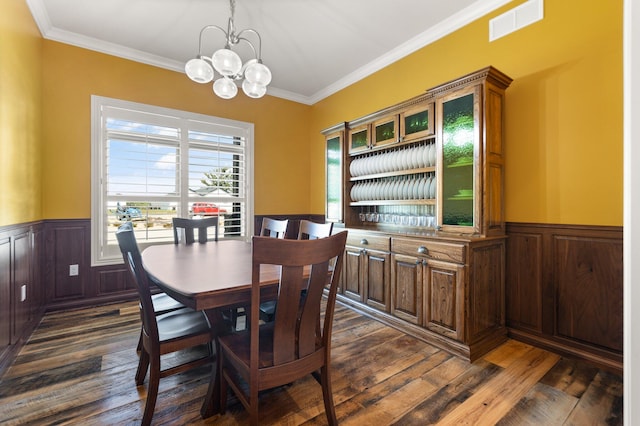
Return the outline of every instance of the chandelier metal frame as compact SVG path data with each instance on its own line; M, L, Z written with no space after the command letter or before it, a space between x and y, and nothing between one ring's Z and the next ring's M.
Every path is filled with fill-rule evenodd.
M185 65L185 72L190 79L198 83L205 84L214 80L216 72L221 76L213 83L213 92L221 98L228 99L235 97L238 91L236 82L242 81L242 89L247 96L254 98L259 98L265 95L272 77L271 72L267 66L263 64L261 55L262 41L260 34L253 28L244 29L236 33L234 18L236 1L230 0L230 9L231 13L226 31L218 25L207 25L200 30L198 52L197 57L188 61ZM225 40L225 47L217 50L210 56L203 56L202 51L203 39L210 30L217 30L224 34ZM254 57L243 64L241 57L231 49L242 42L246 43L251 48ZM252 41L242 35L253 34L257 38L258 44L257 50Z

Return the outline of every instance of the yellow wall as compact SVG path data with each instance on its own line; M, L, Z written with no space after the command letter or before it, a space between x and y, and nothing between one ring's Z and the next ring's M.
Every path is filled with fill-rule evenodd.
M190 81L183 73L174 72L55 42L45 41L43 61L43 95L44 217L49 219L90 217L90 152L90 96L96 95L178 109L254 123L255 147L255 214L300 214L309 212L309 155L307 145L301 135L307 134L310 115L310 106L271 97L254 100L240 94L232 100L223 100L215 96L210 85L199 85Z
M324 154L321 130L343 121L348 121L422 93L426 89L491 64L515 79L507 91L506 124L506 220L516 222L622 225L622 1L586 2L575 0L545 0L545 19L489 44L487 20L523 2L517 0L311 107L267 96L260 100L249 100L242 95L228 102L213 96L210 86L194 84L181 74L41 39L24 1L0 0L0 127L0 226L40 219L89 218L90 212L90 98L92 94L181 109L255 123L256 214L324 213Z
M321 130L343 121L348 121L417 95L429 88L489 65L496 67L515 80L507 90L505 123L506 153L505 212L507 221L520 222L607 225L621 226L623 219L622 50L622 1L586 2L575 0L546 0L543 20L493 42L488 42L488 20L523 2L514 2L314 105L311 126L312 192L324 192L323 158ZM324 212L323 199L313 198L311 209L315 212Z
M0 80L0 226L33 221L42 219L40 135L41 107L41 46L42 40L25 2L12 0L0 0Z

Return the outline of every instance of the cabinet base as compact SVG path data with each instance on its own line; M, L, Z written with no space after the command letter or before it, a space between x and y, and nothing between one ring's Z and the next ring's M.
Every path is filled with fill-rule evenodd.
M337 301L359 313L374 319L445 351L468 361L473 362L503 343L507 340L507 331L506 327L502 327L494 329L484 335L479 339L470 344L452 340L446 337L426 329L397 318L385 312L382 312L348 298L342 295L337 295Z
M581 344L577 342L564 339L545 336L509 327L508 332L510 338L542 348L564 356L584 360L598 367L609 371L619 375L623 375L623 358L622 354L617 353L603 349L595 348L591 345Z

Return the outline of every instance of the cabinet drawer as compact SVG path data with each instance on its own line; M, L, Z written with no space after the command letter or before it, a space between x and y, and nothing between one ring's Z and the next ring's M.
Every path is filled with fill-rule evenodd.
M360 233L349 231L346 244L349 246L353 246L367 249L385 251L389 252L390 248L390 237L377 235L372 235L364 233Z
M429 240L423 240L399 238L391 238L391 250L395 253L413 256L420 256L449 262L453 262L463 264L466 262L466 246L462 244L440 242Z

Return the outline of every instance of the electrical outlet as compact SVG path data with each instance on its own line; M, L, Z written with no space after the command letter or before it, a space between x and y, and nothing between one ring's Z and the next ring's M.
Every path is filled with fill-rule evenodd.
M22 285L21 288L21 302L24 302L26 299L26 285Z
M78 276L79 272L78 264L72 264L74 265L69 265L69 276Z

